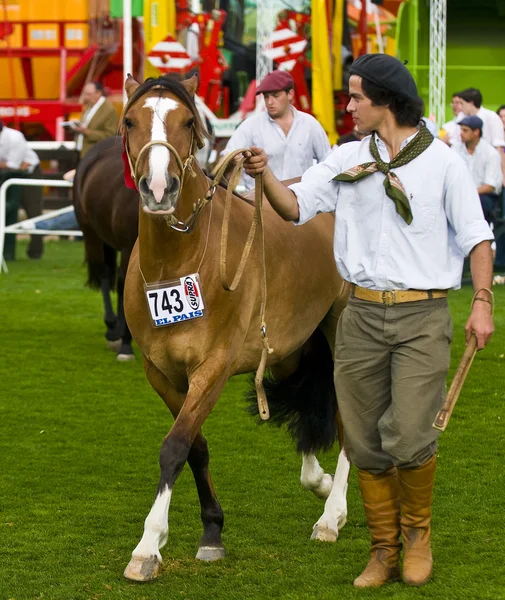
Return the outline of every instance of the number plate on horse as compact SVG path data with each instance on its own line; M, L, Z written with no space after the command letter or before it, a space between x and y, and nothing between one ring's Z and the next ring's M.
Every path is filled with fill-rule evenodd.
M198 274L192 274L173 281L165 281L155 285L151 284L144 286L148 305L154 326L159 327L174 324L204 316L204 304L199 282L199 278Z

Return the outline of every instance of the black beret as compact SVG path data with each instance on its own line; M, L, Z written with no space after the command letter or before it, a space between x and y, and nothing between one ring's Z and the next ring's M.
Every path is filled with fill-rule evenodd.
M350 75L357 75L366 79L376 85L397 94L405 96L412 99L419 99L415 81L411 74L404 64L399 60L387 54L365 54L356 59L352 64L350 68Z

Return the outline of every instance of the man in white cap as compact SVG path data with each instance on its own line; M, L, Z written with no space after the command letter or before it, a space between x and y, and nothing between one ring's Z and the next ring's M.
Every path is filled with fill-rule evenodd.
M263 94L267 111L253 116L241 123L230 138L221 156L225 156L238 148L262 147L268 155L270 168L279 180L285 180L301 176L315 161L320 162L326 157L330 150L329 140L324 130L315 118L306 113L296 110L292 104L295 94L293 78L287 71L275 70L265 77L257 89L256 94ZM244 174L242 181L247 191L254 187L254 179Z

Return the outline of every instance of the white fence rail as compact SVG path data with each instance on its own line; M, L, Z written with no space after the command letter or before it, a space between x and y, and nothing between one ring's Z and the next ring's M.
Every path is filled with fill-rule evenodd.
M77 230L49 230L36 228L36 223L71 211L73 207L69 206L54 212L6 226L5 222L6 200L7 189L13 185L33 187L64 187L69 188L73 187L73 183L65 180L13 178L4 182L0 187L0 275L2 271L8 272L7 266L3 257L5 234L10 233L16 234L21 233L43 235L61 235L82 236L82 232Z

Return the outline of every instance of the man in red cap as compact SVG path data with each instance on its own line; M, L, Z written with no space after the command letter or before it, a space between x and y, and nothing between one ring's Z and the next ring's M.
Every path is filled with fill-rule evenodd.
M275 70L265 77L257 89L256 94L263 93L266 110L245 120L235 131L222 154L224 156L236 149L257 146L263 148L268 155L270 167L278 179L285 180L300 176L314 163L314 159L318 162L322 161L330 151L330 145L325 131L315 118L308 114L296 110L292 104L295 95L293 78L287 71ZM242 181L247 190L254 188L254 179L244 174Z

